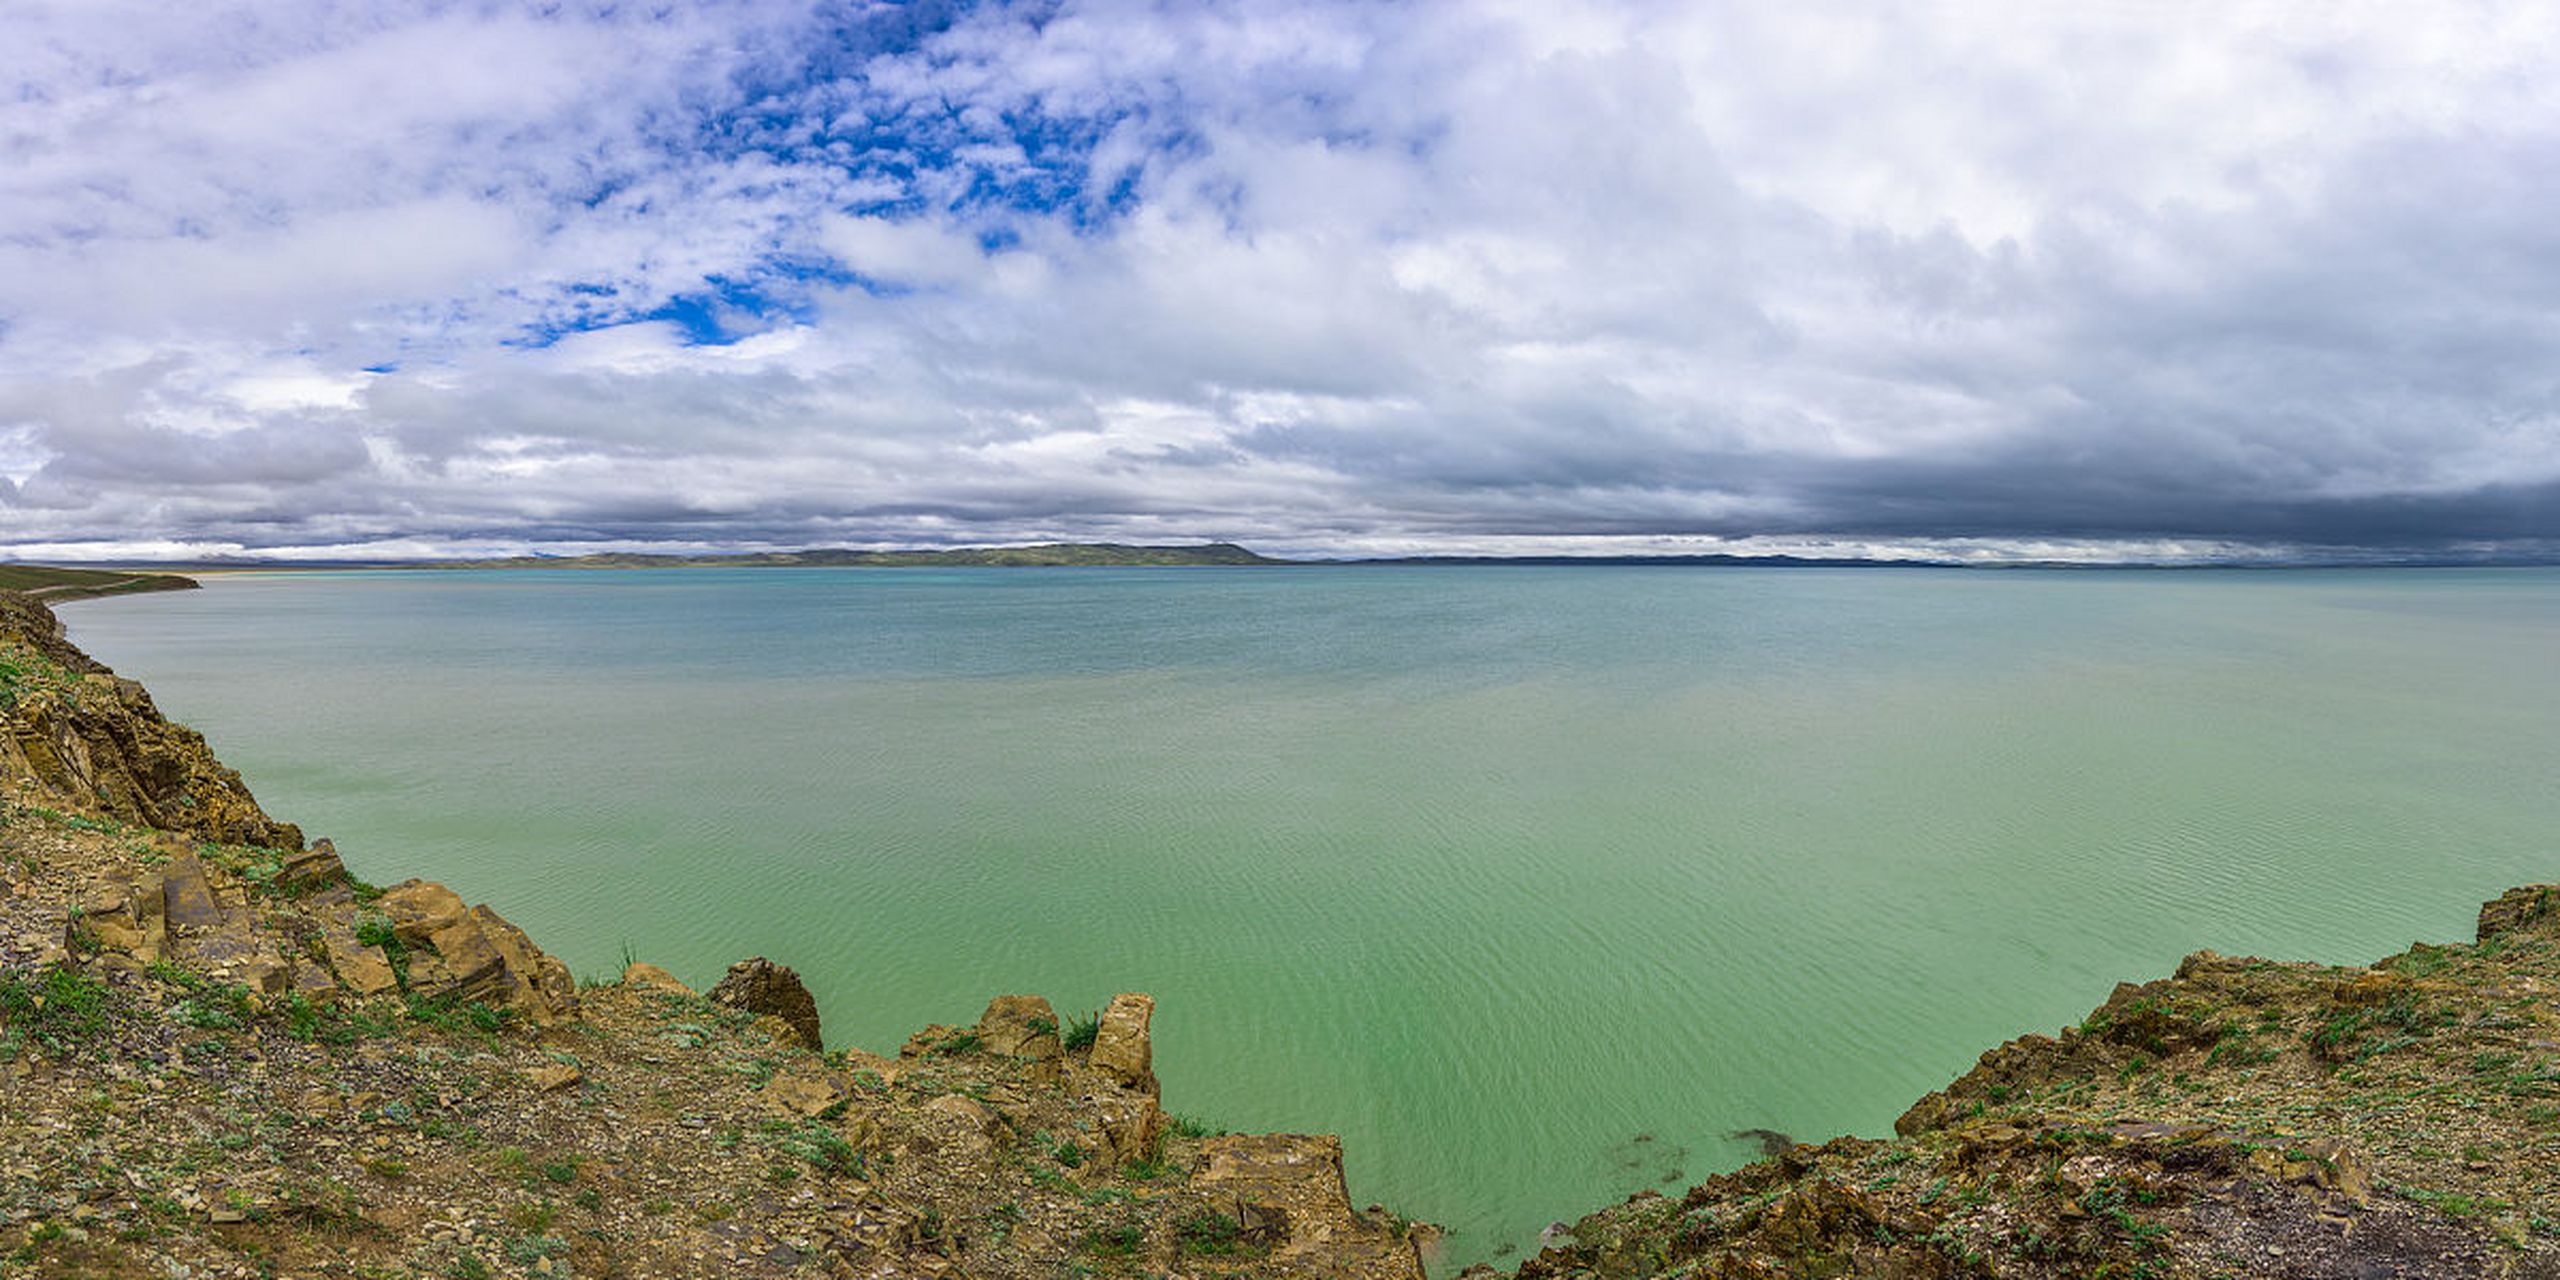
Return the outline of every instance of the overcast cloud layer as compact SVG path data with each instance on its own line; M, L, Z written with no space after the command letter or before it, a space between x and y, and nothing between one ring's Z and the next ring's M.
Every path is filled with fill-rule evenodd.
M20 555L413 554L654 543L683 547L1230 538L1276 552L1720 548L2189 557L2381 550L2548 552L2560 542L2560 15L2550 3L1973 5L1571 3L859 5L20 1L0 12L0 529Z

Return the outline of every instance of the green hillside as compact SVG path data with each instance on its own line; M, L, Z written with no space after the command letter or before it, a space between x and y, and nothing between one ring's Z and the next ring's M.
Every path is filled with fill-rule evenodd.
M53 600L147 591L192 589L199 585L194 580L174 574L106 569L81 569L22 564L0 564L0 590L15 590Z

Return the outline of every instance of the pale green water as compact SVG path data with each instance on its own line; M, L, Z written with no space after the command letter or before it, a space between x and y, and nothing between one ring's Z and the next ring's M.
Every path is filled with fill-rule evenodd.
M361 875L436 877L497 906L585 975L614 970L624 942L699 984L751 952L793 963L813 982L832 1041L887 1051L925 1022L969 1022L990 994L1028 990L1081 1010L1125 989L1158 996L1158 1069L1171 1108L1237 1128L1341 1132L1357 1196L1453 1226L1452 1261L1482 1256L1646 1185L1685 1182L1748 1157L1730 1129L1873 1133L2000 1038L2075 1021L2119 979L2159 976L2196 947L2360 963L2421 939L2465 938L2479 900L2560 869L2560 571L2104 573L1368 567L1276 570L500 572L219 578L206 591L69 605L73 636L207 733L272 811L337 840Z

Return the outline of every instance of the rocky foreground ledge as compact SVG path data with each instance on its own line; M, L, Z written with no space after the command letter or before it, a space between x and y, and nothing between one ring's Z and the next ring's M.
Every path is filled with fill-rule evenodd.
M1901 1116L1894 1141L1847 1138L1794 1148L1670 1198L1649 1192L1582 1220L1516 1273L1520 1277L2053 1277L2405 1280L2560 1277L2560 886L2516 888L2482 908L2474 944L2418 947L2365 968L2193 954L2170 979L2121 987L2083 1023L2056 1036L2029 1035L1984 1053L1977 1067Z
M586 985L495 912L426 881L375 888L350 876L332 847L268 817L195 733L160 718L146 693L68 645L42 603L0 591L0 1277L177 1277L1341 1276L1420 1280L1423 1227L1348 1202L1335 1138L1228 1135L1163 1110L1151 1063L1152 1000L1132 993L1079 1020L1030 995L997 997L973 1025L925 1028L892 1058L820 1047L815 1005L790 969L751 959L703 995L648 964Z

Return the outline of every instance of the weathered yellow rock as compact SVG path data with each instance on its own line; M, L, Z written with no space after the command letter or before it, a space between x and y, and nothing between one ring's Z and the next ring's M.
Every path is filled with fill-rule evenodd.
M1425 1271L1411 1242L1392 1243L1386 1230L1354 1213L1344 1185L1341 1140L1331 1135L1235 1135L1202 1139L1199 1149L1202 1164L1193 1181L1217 1202L1233 1206L1247 1242L1268 1249L1285 1274L1378 1277L1420 1280Z
M172 859L162 873L162 909L164 918L170 926L191 929L215 928L222 924L223 916L210 888L206 871L200 860L191 854L182 854Z
M1058 1034L1059 1023L1052 1005L1044 998L1033 995L1000 995L990 1002L976 1026L983 1051L1022 1058L1046 1060L1060 1057L1062 1050Z
M584 1078L581 1068L573 1063L554 1062L534 1069L527 1074L528 1083L538 1091L549 1092L573 1087L583 1082Z
M141 684L116 678L61 638L60 623L42 603L10 592L0 600L0 640L26 648L76 679L25 693L0 721L0 773L22 778L60 803L138 825L225 843L299 850L304 842L298 829L265 816L235 773L215 760L198 733L162 719Z
M1151 1071L1152 1055L1150 1029L1154 1001L1146 994L1126 993L1115 995L1101 1015L1099 1027L1089 1057L1090 1066L1121 1085L1153 1094L1158 1087Z
M623 985L639 989L661 991L691 995L697 993L666 970L656 965L644 962L635 962L628 966L620 978Z
M485 905L465 908L460 897L441 884L411 880L387 890L375 906L390 920L397 939L408 948L408 988L412 994L430 1000L472 1001L525 1013L540 1023L575 1015L577 1000L574 980L562 963L537 949L524 934Z
M147 927L139 910L138 895L132 885L119 881L110 881L96 888L83 903L77 927L86 929L104 952L128 955L145 963L158 958L158 939Z
M466 906L460 897L444 885L412 879L387 889L375 905L389 919L398 938L412 946L431 943L434 936L460 923L466 913Z
M846 1090L833 1075L812 1064L797 1063L776 1073L758 1094L765 1103L781 1111L814 1118L846 1098Z
M526 934L485 905L472 907L468 918L501 956L507 972L519 987L506 993L506 1001L533 1014L538 1020L547 1021L575 1015L578 1004L575 979L564 963L538 949Z
M322 937L329 964L339 981L358 997L380 996L398 989L394 970L381 951L358 942L350 924L345 921L331 921L325 925Z
M1132 1161L1156 1158L1160 1148L1165 1119L1155 1096L1133 1091L1103 1095L1094 1101L1094 1118L1103 1149L1100 1154L1107 1165L1115 1166Z
M272 882L277 891L293 895L300 895L345 882L348 874L331 841L324 839L315 842L306 850L285 859Z

